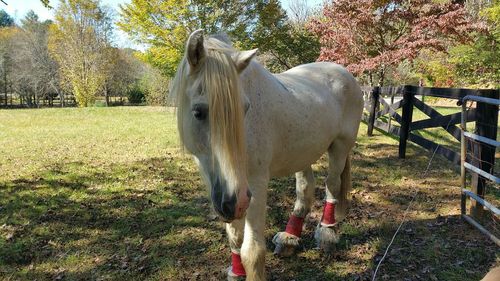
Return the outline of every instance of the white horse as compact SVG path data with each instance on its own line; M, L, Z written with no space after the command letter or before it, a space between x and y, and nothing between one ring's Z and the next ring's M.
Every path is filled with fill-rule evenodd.
M341 66L331 63L313 63L299 66L280 74L272 74L253 59L257 50L239 52L231 47L229 40L216 36L204 38L202 30L191 33L186 45L186 54L179 66L171 90L177 101L178 128L183 145L194 157L210 193L214 208L226 223L226 228L232 253L232 265L228 271L228 279L265 280L264 262L266 249L264 233L266 222L266 202L269 179L295 173L297 199L285 232L277 233L273 240L276 245L276 254L290 255L298 244L304 218L310 210L314 197L315 185L311 166L328 150L329 162L325 205L322 219L317 228L315 237L321 249L328 250L338 241L337 222L343 219L348 202L347 195L351 186L350 171L350 152L355 143L363 107L362 92L354 77Z

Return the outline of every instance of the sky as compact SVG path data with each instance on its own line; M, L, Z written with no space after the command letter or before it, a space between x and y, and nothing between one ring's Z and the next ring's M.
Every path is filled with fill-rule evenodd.
M38 15L41 20L53 19L53 11L43 6L39 0L2 0L8 4L7 6L0 2L0 9L3 9L19 23L19 20L22 19L29 10L33 10ZM116 28L115 31L115 44L119 47L123 48L126 47L130 47L143 50L145 47L132 43L125 33ZM119 4L129 3L131 0L101 0L101 4L109 6L114 9L118 15ZM313 7L320 5L325 0L298 0L301 1L306 1L308 6ZM296 0L281 0L283 7L288 10L290 1L298 1ZM56 5L59 0L50 0L51 5Z
M16 20L17 24L24 17L29 10L33 10L39 17L41 21L49 19L53 19L53 10L47 8L42 5L40 0L2 0L8 4L7 6L0 2L0 9L3 9ZM141 46L133 43L124 32L123 32L117 28L115 30L115 44L119 47L123 48L128 47L143 50L145 46ZM131 0L101 0L101 4L109 6L115 10L116 14L118 14L119 4L127 3ZM55 6L58 2L58 0L50 0L51 5Z

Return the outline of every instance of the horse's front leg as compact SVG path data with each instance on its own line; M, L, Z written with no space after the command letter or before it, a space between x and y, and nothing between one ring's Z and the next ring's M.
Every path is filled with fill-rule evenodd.
M262 178L258 179L252 179L250 182L250 187L252 187L252 197L249 208L247 210L244 237L241 252L242 261L246 271L247 281L262 281L266 279L265 274L265 259L266 247L264 234L266 223L266 206L268 178Z
M245 280L246 273L241 261L241 248L243 240L244 235L244 231L245 219L241 219L239 220L235 220L230 223L226 223L226 231L227 233L231 251L231 257L232 263L228 270L228 281L234 281Z

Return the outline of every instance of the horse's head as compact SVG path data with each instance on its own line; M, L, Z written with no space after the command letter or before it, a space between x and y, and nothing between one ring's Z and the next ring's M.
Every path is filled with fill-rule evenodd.
M245 132L244 119L248 105L248 101L241 91L239 74L247 67L251 60L255 56L256 50L239 52L232 48L230 44L215 38L204 39L202 30L192 32L187 42L185 55L178 68L176 76L172 84L172 92L177 101L177 109L178 127L182 143L189 152L194 155L205 183L209 189L214 208L222 217L226 221L242 218L249 204L251 195L248 188Z

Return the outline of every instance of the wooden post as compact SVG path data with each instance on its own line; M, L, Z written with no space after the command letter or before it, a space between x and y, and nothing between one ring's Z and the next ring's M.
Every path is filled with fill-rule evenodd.
M410 127L412 122L413 104L414 93L411 90L411 86L405 85L403 90L402 113L402 119L400 132L399 147L399 158L405 159L407 141L410 131Z
M373 136L373 130L376 117L376 112L379 105L380 87L376 86L378 87L373 87L371 92L370 93L370 102L371 104L369 117L368 124L368 130L367 132L368 136Z
M475 133L481 136L496 140L497 139L498 113L498 106L484 103L477 102L476 119L476 124ZM495 148L483 143L478 143L477 147L474 151L473 164L477 167L491 174L494 166L495 156ZM486 180L475 173L472 173L471 191L484 199L485 192ZM484 215L484 210L482 205L471 199L471 214L476 217L480 217ZM499 98L499 90L480 90L478 95L486 97L497 99Z

